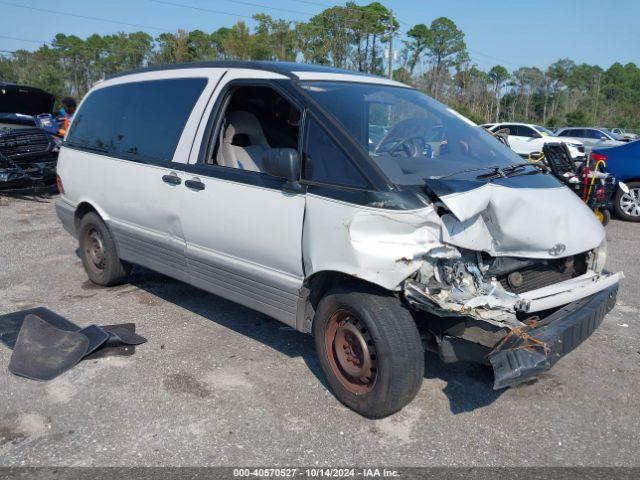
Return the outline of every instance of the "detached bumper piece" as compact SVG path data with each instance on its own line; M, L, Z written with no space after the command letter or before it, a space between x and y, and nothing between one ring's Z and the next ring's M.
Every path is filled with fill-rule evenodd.
M605 316L615 305L618 284L565 306L542 320L529 326L512 330L504 339L500 341L487 357L494 371L494 389L496 390L516 385L525 382L550 369L560 358L569 353L590 336L598 327Z
M101 326L92 325L82 328L45 308L36 308L0 316L0 341L13 350L9 364L9 371L16 375L36 380L51 380L70 369L83 359L96 358L115 355L132 355L135 351L135 346L146 342L145 338L135 333L135 324L129 324Z

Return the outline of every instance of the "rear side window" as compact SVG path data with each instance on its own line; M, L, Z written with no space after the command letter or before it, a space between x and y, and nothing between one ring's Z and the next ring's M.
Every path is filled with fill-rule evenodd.
M583 131L581 130L573 129L569 129L563 131L558 134L558 136L562 136L567 137L571 136L578 137L584 137Z
M347 156L333 141L323 129L319 126L315 120L310 120L307 127L304 145L304 158L305 162L304 173L304 178L313 182L326 183L343 186L361 188L367 188L367 182Z
M171 161L188 117L207 83L206 78L182 78L130 83L99 89L90 94L76 114L66 141L70 146L101 152L119 158L157 163L165 163Z

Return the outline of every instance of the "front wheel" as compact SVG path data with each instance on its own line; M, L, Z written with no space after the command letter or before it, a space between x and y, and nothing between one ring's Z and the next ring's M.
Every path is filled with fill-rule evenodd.
M382 418L397 412L411 401L420 389L424 372L424 353L419 333L412 317L396 297L364 287L356 290L343 288L332 290L319 302L313 325L313 333L319 362L330 386L338 399L347 406L365 417Z
M624 220L635 222L640 222L640 182L628 182L627 186L630 192L626 193L621 189L617 189L614 201L614 208L618 217Z

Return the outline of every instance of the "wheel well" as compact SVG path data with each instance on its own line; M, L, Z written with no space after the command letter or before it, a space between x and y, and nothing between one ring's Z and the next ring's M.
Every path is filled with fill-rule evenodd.
M365 288L370 291L372 289L380 291L381 294L389 294L389 291L373 283L345 273L336 271L320 271L306 278L303 284L302 290L305 303L304 310L304 317L302 320L302 324L298 323L298 329L307 332L311 332L311 327L317 306L321 299L333 288L346 285L355 290L359 290Z
M74 222L76 234L77 234L79 230L80 222L83 216L90 212L95 212L98 216L99 214L96 209L90 204L86 202L81 202L77 207L75 213Z
M621 181L625 182L623 183L640 182L640 177L636 178L629 178Z

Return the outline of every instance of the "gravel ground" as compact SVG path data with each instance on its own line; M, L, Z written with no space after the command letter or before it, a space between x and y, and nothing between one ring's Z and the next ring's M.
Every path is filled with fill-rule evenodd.
M433 354L426 355L426 376L417 398L397 415L378 421L366 420L341 405L327 389L314 354L311 338L253 311L146 270L136 269L129 284L105 290L89 284L75 251L77 243L59 226L52 200L0 198L0 314L43 305L81 325L136 322L138 332L150 340L132 356L85 361L57 379L44 383L17 378L6 371L11 352L0 344L0 466L140 466L249 465L253 466L320 465L437 466L640 465L640 349L639 246L640 225L614 221L608 226L610 269L626 272L616 308L606 318L598 332L534 383L497 392L491 389L491 372L471 364L444 365Z

